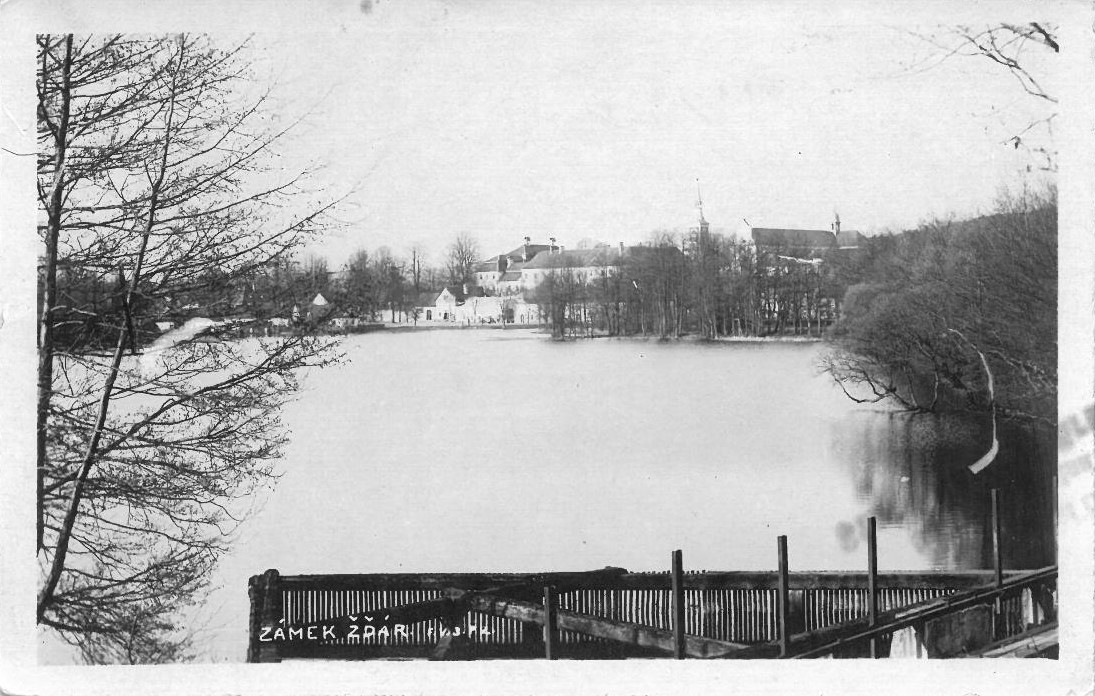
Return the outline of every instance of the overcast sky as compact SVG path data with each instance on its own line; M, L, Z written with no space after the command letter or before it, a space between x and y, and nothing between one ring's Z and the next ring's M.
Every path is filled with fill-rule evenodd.
M309 113L284 153L287 167L307 158L327 166L315 184L336 197L357 184L342 215L352 223L314 248L338 265L355 249L388 246L398 255L420 242L434 258L461 232L475 236L485 256L512 249L526 236L573 246L584 240L642 242L659 229L684 230L695 223L696 179L701 181L706 217L715 229L747 236L751 226L826 228L838 210L845 227L870 233L909 227L932 215L970 216L990 210L1001 186L1016 184L1031 157L1005 143L1031 120L1051 113L1002 68L983 58L957 57L939 62L940 50L915 34L945 35L944 25L1030 21L1029 4L1017 2L737 2L675 2L471 0L191 0L185 3L45 0L36 4L9 2L4 11L18 27L21 13L36 17L28 26L93 31L208 31L230 43L252 31L257 88L276 77L279 112L289 118ZM1056 55L1032 48L1025 59L1055 92ZM1047 2L1048 21L1069 12Z
M317 248L337 264L356 248L386 245L399 254L417 240L435 255L459 233L472 233L488 256L517 246L524 235L573 246L583 239L640 243L656 229L685 229L695 221L696 179L701 181L706 218L718 229L748 235L747 226L826 228L837 210L846 228L871 232L908 227L931 215L972 215L990 209L1001 185L1014 184L1031 157L1002 143L1034 116L1047 116L1043 103L1024 94L1013 77L983 58L937 59L941 52L914 34L943 33L906 12L868 16L835 11L828 17L746 5L585 3L401 2L374 0L351 8L331 0L337 21L286 33L280 24L255 36L262 74L276 75L286 113L311 112L290 148L329 165L321 181L332 192L361 180L346 215L354 224ZM1049 52L1028 58L1038 71L1053 72Z

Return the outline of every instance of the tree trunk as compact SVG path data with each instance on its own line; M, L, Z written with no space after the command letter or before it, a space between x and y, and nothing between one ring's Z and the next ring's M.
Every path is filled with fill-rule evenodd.
M130 339L131 323L123 322L119 329L119 333L109 372L103 387L94 430L74 482L72 494L58 537L49 573L37 600L37 619L41 621L50 603L65 567L66 556L88 476L94 465L113 394L113 389L120 369L126 343ZM168 105L158 177L152 184L146 217L140 245L124 301L126 308L131 303L141 277L143 263L158 209L159 199L167 169L167 164L171 143L175 101L175 76L172 80L171 100ZM179 61L181 65L182 55L180 47ZM71 48L71 35L67 43Z
M36 443L37 499L37 551L44 549L44 489L49 411L52 399L52 383L54 348L53 311L57 301L57 260L64 185L64 172L70 115L72 48L73 37L70 33L65 39L65 56L62 63L62 84L60 117L54 136L56 147L54 179L50 195L45 244L46 248L44 273L43 300L39 326Z

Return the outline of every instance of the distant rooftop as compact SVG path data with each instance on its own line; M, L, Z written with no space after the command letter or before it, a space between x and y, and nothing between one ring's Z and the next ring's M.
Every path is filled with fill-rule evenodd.
M613 265L619 258L619 248L605 246L588 249L578 249L562 250L552 253L539 254L523 266L528 269L540 269L564 267L587 267L603 265Z
M505 255L511 261L523 261L527 249L528 259L533 258L541 252L548 251L552 248L550 245L542 244L529 244L520 246Z
M752 228L752 238L758 248L772 250L820 252L834 248L847 249L858 248L864 245L866 239L860 232L853 230L844 230L834 234L832 230L772 228Z
M498 255L484 261L479 262L474 268L474 272L493 272L498 270Z

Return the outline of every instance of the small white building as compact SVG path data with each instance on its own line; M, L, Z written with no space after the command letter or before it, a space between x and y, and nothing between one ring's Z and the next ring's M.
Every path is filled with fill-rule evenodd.
M307 315L307 319L312 322L317 322L323 320L331 312L332 308L326 299L321 293L317 293L310 306Z
M493 323L501 322L503 311L503 298L492 296L472 296L465 299L462 305L457 308L457 320L463 323L470 324Z
M459 290L455 288L445 287L436 297L434 304L436 314L435 319L446 321L456 321L456 312L458 305L463 304L463 297Z

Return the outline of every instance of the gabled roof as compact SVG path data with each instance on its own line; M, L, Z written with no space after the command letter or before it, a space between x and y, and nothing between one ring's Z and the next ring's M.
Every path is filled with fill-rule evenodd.
M437 298L440 293L437 291L427 291L419 293L416 306L421 307L431 307L435 306Z
M858 231L852 230L842 230L836 234L836 239L837 247L841 249L855 249L863 247L867 244L866 237Z
M764 228L752 228L752 237L755 244L758 248L789 251L796 250L827 250L836 245L836 238L833 232L828 230Z
M537 255L534 259L524 265L525 269L572 268L589 267L619 264L619 250L611 247L596 247L598 248L564 250Z
M457 285L450 285L443 288L455 297L456 301L462 301L465 297L462 286Z
M541 252L551 250L550 245L540 244L529 244L527 247L527 252L530 259L536 256ZM512 261L523 261L526 249L526 245L521 245L505 255Z
M519 262L513 262L508 265L506 270L500 278L498 282L512 282L520 279L522 269L526 264Z
M494 272L498 270L498 261L499 257L496 256L479 263L474 267L474 272L480 273L481 272Z

